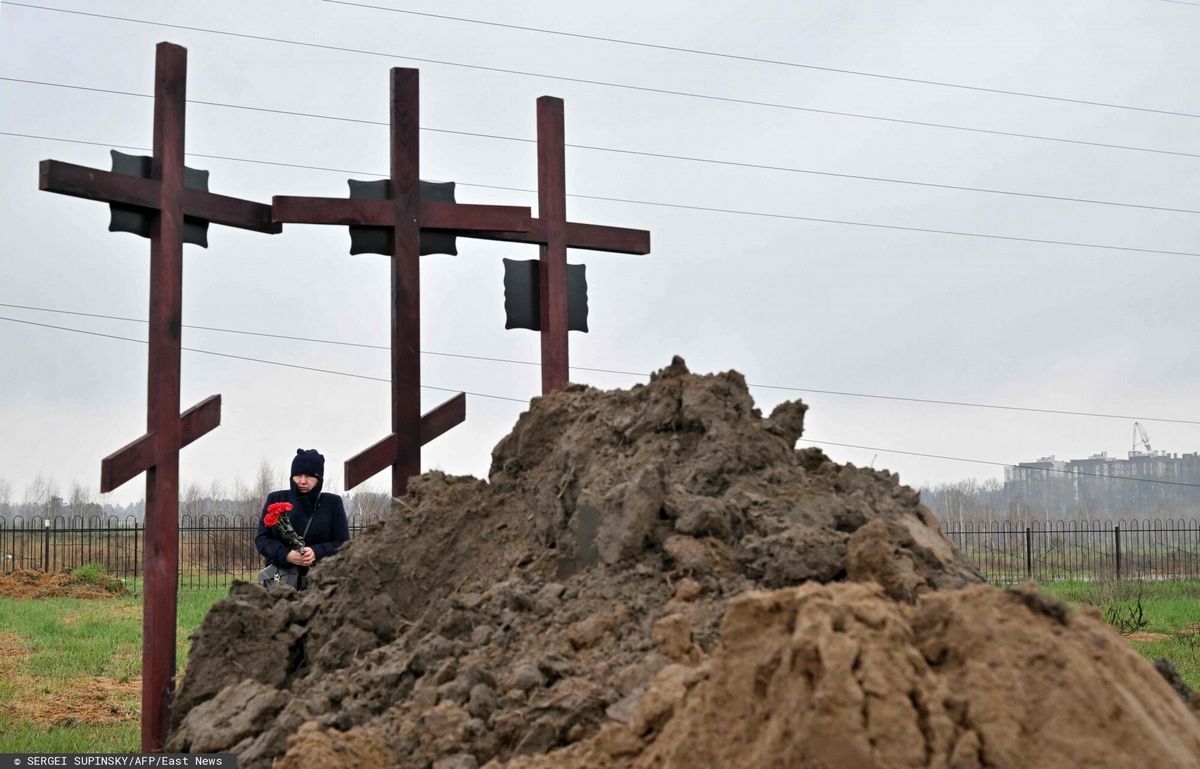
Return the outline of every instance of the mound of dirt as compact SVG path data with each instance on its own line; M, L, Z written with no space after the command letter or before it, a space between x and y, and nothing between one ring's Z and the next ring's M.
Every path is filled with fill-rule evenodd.
M998 767L1118 769L1195 767L1200 756L1200 723L1181 697L1108 626L1094 616L1069 614L1066 607L1029 590L1004 591L985 586L921 595L914 606L889 600L877 586L811 583L798 588L746 594L730 600L716 654L700 665L671 665L658 673L628 724L609 724L592 738L552 754L509 761L503 769L615 769L622 766L673 769L808 767L831 769L944 767L950 769Z
M68 572L47 572L19 569L7 574L0 573L0 597L21 599L62 598L100 599L119 597L126 594L127 590L120 580L104 574L90 574L87 579L82 579Z
M692 375L679 358L644 385L611 392L576 386L536 400L494 451L489 481L431 473L414 480L398 514L376 525L314 570L307 593L239 584L209 614L194 637L188 669L176 700L168 751L235 751L243 767L350 767L366 761L401 767L472 769L492 761L526 765L684 765L684 734L708 733L701 745L738 744L737 761L711 764L747 766L747 754L797 740L800 729L845 727L850 758L884 753L901 732L920 742L898 766L988 766L1031 721L1019 709L1038 700L1037 688L1068 677L1031 674L1103 641L1090 655L1121 670L1079 687L1093 703L1121 703L1174 717L1183 705L1159 676L1097 623L1067 618L1062 608L983 587L912 491L887 472L835 464L816 449L795 450L806 406L785 402L766 418L755 408L740 374ZM965 636L996 645L997 670ZM789 764L811 767L873 764L833 764L814 753ZM1005 639L1008 625L1043 641L1020 644ZM1068 669L1095 676L1102 665L1081 663ZM1072 639L1066 651L1054 651L1056 634ZM915 716L891 725L904 703Z

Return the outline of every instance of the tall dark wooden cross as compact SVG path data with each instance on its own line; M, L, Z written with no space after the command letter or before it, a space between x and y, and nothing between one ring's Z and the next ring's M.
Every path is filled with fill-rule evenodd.
M472 236L487 239L540 244L540 255L537 263L506 261L506 308L509 328L522 327L540 331L542 394L565 388L569 381L568 330L586 330L586 286L581 265L567 265L567 248L634 254L649 254L651 234L647 231L566 221L564 106L560 98L543 96L537 102L538 215L528 232L476 232Z
M426 186L430 194L423 196L419 174L419 73L416 69L395 68L391 70L390 179L375 183L351 182L351 199L274 196L272 207L276 222L351 225L352 253L375 252L391 255L391 348L392 428L389 435L344 463L345 488L350 489L391 465L393 497L405 493L409 478L421 473L421 446L465 420L465 395L461 393L422 416L420 397L420 254L438 251L432 243L423 248L424 234L473 236L477 231L510 233L530 231L531 213L530 208L457 204L434 185ZM371 234L384 236L370 244Z
M141 473L146 472L141 744L143 752L161 751L169 728L174 683L178 563L179 450L220 424L220 395L213 395L180 415L180 375L183 242L205 245L208 222L268 233L280 232L280 226L272 222L269 206L207 192L207 173L184 168L184 136L186 93L186 49L166 42L157 45L154 105L153 156L147 159L113 153L114 171L106 171L49 160L40 162L40 189L110 203L112 210L110 229L133 232L150 238L149 326L147 433L104 459L101 466L101 492L109 492Z

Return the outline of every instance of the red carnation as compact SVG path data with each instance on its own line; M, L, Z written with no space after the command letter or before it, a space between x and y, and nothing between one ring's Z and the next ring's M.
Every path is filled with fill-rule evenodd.
M293 505L289 502L277 502L268 505L266 514L264 518L264 524L268 527L273 527L277 525L281 516L292 510Z
M306 546L301 536L297 533L288 517L288 513L294 508L290 502L276 502L268 505L266 514L263 519L263 524L268 528L277 528L280 537L294 550L302 551Z

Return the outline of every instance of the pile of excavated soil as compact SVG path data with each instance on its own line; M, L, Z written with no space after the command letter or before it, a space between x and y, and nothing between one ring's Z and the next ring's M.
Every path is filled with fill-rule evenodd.
M766 419L755 409L740 374L692 375L678 358L646 385L611 392L576 386L536 400L494 451L489 481L430 473L414 480L399 512L371 528L313 571L308 592L240 584L211 611L195 635L167 750L200 752L233 751L246 769L361 766L470 769L490 763L516 767L717 766L768 767L1195 766L1200 759L1200 723L1171 687L1102 623L1031 594L987 588L946 539L915 493L886 472L835 464L816 449L795 450L806 406L785 402Z
M1067 607L1027 589L1004 591L987 586L922 594L913 605L889 600L874 584L808 584L798 588L745 594L729 601L717 653L699 665L671 665L658 673L629 723L605 725L595 737L548 755L513 759L504 769L608 769L649 766L658 769L722 769L726 767L915 768L975 769L994 767L1107 769L1152 767L1181 769L1200 765L1200 721L1147 662L1136 655L1111 628L1094 616L1070 615Z
M118 579L105 575L97 575L87 580L80 579L69 572L47 572L19 569L7 574L0 573L0 597L20 599L64 598L100 599L120 597L126 593L126 588Z

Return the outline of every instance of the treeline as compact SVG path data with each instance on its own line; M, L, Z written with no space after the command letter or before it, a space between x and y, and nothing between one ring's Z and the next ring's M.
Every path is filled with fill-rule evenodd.
M1031 483L1006 483L997 479L968 480L919 488L921 500L940 519L953 525L999 521L1027 524L1031 521L1080 521L1134 519L1200 519L1200 487L1184 484L1163 483L1146 480L1117 478L1097 479L1050 478Z
M103 519L114 517L123 522L128 519L144 521L144 499L122 505L108 502L92 488L76 482L64 490L55 480L40 474L18 495L7 479L0 478L0 517L10 520L20 517L26 520L37 518L52 520L61 517L66 520L81 517L85 520L95 517ZM194 483L186 485L181 492L179 510L181 519L200 520L202 516L208 518L241 516L244 520L257 519L268 492L287 487L285 474L264 460L249 483L238 476L227 484L218 480L203 486ZM323 490L343 495L348 515L377 516L390 510L391 499L389 494L369 489L347 493L333 488Z

